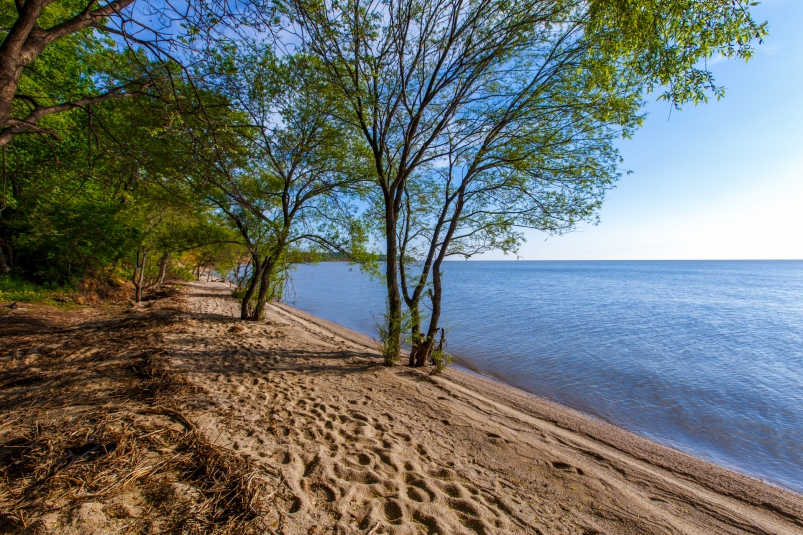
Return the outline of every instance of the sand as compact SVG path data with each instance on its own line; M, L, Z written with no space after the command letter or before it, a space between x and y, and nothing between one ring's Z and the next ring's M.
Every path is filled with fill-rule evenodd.
M238 307L225 283L186 283L180 296L161 301L173 301L175 321L158 337L172 372L194 386L188 393L175 394L174 406L209 443L243 459L268 486L256 500L264 502L252 522L263 533L304 534L343 533L380 534L738 534L803 534L803 497L678 452L579 413L471 373L451 369L432 377L427 369L383 368L374 340L284 305L269 305L265 323L236 320ZM72 526L81 514L105 514L103 502L89 513L73 503Z
M235 321L241 332L231 331L231 319L237 308L224 284L189 285L187 307L200 315L186 323L185 331L169 340L176 348L173 365L217 400L216 408L191 412L198 424L238 451L280 471L293 494L293 518L301 533L312 526L324 533L336 528L345 533L535 533L626 534L803 533L803 497L673 451L617 428L489 380L453 369L438 377L404 367L384 368L372 340L284 305L270 305L265 324Z

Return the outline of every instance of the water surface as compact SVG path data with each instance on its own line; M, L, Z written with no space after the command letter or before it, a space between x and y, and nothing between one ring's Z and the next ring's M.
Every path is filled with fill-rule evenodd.
M449 262L444 267L444 311L449 349L465 365L537 395L543 396L699 457L803 493L803 261L714 261L568 262L502 261L498 262ZM384 307L384 286L341 262L299 267L288 302L300 309L373 336L376 322Z

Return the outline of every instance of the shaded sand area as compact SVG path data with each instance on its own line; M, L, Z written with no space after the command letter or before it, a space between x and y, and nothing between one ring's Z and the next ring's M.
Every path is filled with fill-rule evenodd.
M6 313L0 319L6 347L0 352L0 409L0 533L249 533L317 534L332 533L393 534L803 534L803 497L682 454L564 408L455 369L433 378L426 370L382 367L374 343L365 337L283 305L270 305L265 323L237 321L237 308L225 284L189 283L179 294L126 310L82 310L42 317Z

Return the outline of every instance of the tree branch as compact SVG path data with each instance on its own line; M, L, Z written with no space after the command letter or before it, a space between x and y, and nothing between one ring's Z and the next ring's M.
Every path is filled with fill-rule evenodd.
M41 133L49 135L55 139L60 140L59 136L55 132L43 129L36 124L44 117L52 114L85 107L113 99L130 98L146 94L145 90L149 84L145 83L137 91L124 92L122 87L116 88L101 95L90 97L85 97L77 100L49 106L41 106L33 99L17 95L33 105L32 111L23 119L9 119L11 125L0 130L0 148L6 145L17 135L27 133Z

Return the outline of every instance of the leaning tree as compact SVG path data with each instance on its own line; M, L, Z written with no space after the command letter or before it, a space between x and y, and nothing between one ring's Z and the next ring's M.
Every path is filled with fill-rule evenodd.
M742 0L528 0L511 5L487 0L389 0L385 2L362 0L311 2L303 0L287 0L281 5L304 48L319 58L332 85L339 92L347 110L339 120L362 135L373 157L375 188L380 207L386 254L387 322L385 329L385 364L397 362L401 346L402 316L399 228L411 179L444 167L443 159L457 155L448 168L475 177L494 175L482 165L483 158L501 154L498 144L510 137L517 118L527 116L555 75L576 68L584 73L576 81L562 97L581 96L568 104L570 111L584 105L584 97L597 96L596 102L617 101L619 90L627 93L622 102L631 117L599 118L604 123L629 127L634 121L633 101L640 92L667 86L664 96L678 103L705 100L709 94L721 95L709 70L699 67L699 60L716 53L749 57L751 40L762 37L765 27L754 22ZM460 198L469 192L451 183L447 190L459 203L450 200L440 219L446 233L450 224L460 225ZM517 169L519 176L538 174L537 169ZM521 186L524 197L537 182ZM557 125L564 124L560 114L553 114ZM566 106L566 99L555 101L555 107ZM424 280L429 276L425 261ZM492 145L483 149L484 139ZM530 125L538 122L530 115Z

